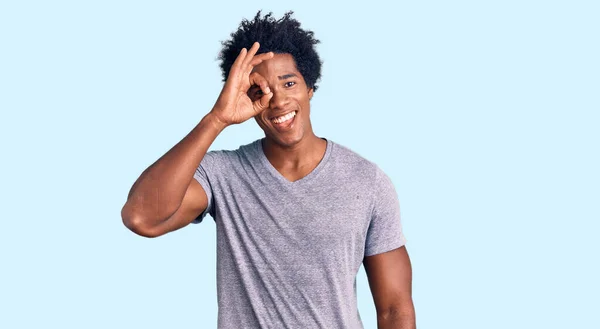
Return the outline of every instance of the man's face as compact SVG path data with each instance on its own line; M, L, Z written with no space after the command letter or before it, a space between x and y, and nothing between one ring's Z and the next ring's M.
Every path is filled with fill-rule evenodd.
M310 100L313 94L313 89L307 87L303 77L297 69L294 58L289 54L275 54L274 57L259 64L252 70L265 78L273 95L267 109L255 116L255 119L267 137L281 146L290 147L301 141L304 136L312 132L309 116L310 108ZM249 97L253 100L260 98L263 94L257 86L253 86L248 92Z

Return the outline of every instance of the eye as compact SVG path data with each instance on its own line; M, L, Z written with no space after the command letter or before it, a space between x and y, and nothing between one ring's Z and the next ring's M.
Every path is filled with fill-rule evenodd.
M285 83L285 87L289 87L288 88L293 86L297 83L293 81L289 81Z
M249 97L254 100L262 97L263 95L263 93L261 89L257 86L253 86L247 93L248 97Z

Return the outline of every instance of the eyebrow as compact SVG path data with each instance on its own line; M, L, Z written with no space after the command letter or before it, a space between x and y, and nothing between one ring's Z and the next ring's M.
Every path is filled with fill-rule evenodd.
M297 75L292 73L288 74L286 74L282 76L278 76L279 81L280 80L284 80L292 77L297 77Z

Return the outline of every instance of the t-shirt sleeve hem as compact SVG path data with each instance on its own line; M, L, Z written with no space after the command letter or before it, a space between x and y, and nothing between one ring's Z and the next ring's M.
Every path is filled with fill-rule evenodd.
M371 249L365 251L365 257L371 256L383 253L394 250L403 246L406 244L406 240L403 234L401 236L387 243L375 248L371 248Z
M205 192L209 201L209 204L208 204L206 209L197 217L190 223L194 224L198 224L202 222L205 216L209 213L210 209L211 192L211 188L210 184L207 179L206 179L196 172L194 175L194 179L196 179L201 186Z

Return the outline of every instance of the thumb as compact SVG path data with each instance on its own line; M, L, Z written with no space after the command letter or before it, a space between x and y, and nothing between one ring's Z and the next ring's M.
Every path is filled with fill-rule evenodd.
M253 104L256 114L257 114L263 111L269 107L269 105L270 101L273 96L273 92L268 92L270 93L265 94L259 99L253 102Z

